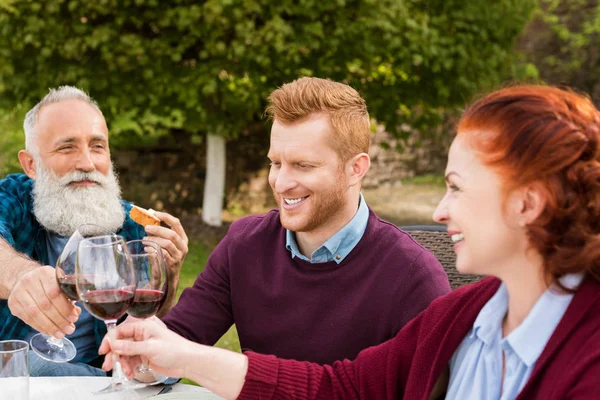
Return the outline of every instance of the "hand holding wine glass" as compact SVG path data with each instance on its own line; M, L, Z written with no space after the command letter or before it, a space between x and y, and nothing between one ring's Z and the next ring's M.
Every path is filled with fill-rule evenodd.
M101 226L92 224L83 224L71 235L57 260L55 268L55 274L57 282L64 295L65 295L74 303L79 300L76 288L75 275L75 267L77 250L80 242L87 237L106 234L108 235L112 234L109 230ZM67 338L58 338L40 333L38 333L31 338L30 343L32 350L39 356L47 361L56 362L67 362L72 360L78 352L73 343Z
M116 341L115 330L117 320L125 314L133 301L136 287L136 276L131 257L126 244L122 237L114 235L106 235L87 238L81 241L78 248L76 262L76 283L77 291L84 307L95 317L106 322L109 338ZM111 385L100 392L105 393L120 390L126 388L138 388L146 385L132 383L123 375L117 356L113 354L114 369Z
M160 308L165 300L168 284L166 264L160 245L154 241L148 240L135 240L127 242L127 246L130 253L136 274L137 286L134 299L127 313L135 318L144 319L154 316ZM165 381L168 377L158 374L144 364L137 367L136 376L136 380L150 384L157 384Z

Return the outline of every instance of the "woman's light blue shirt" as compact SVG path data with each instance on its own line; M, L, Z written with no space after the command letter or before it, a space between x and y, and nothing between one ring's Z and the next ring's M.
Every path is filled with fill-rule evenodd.
M455 352L450 362L450 380L446 399L451 400L476 399L481 400L503 400L514 399L525 385L531 374L536 362L572 300L573 294L559 293L556 287L546 290L538 300L521 325L504 338L502 338L502 322L508 310L508 291L503 283L496 293L481 310L472 328ZM571 274L562 278L561 282L565 287L576 288L582 280L583 274ZM502 382L503 352L506 360L504 381Z

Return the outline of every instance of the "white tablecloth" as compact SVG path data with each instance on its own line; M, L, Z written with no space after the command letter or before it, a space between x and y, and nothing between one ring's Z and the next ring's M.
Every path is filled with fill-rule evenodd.
M93 395L94 392L107 386L110 382L110 378L104 377L32 377L30 380L30 400L136 400L143 399L156 394L164 387L162 386L150 386L132 391L128 391L99 395ZM173 390L169 393L180 392L194 392L198 393L198 399L214 399L216 396L209 391L201 387L178 383L173 386ZM160 396L153 399L160 400Z

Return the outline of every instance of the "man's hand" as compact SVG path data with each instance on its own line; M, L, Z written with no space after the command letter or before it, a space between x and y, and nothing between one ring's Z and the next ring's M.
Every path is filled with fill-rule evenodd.
M179 219L167 213L159 212L155 212L155 216L170 227L171 229L165 227L150 225L145 227L146 232L149 236L145 238L157 242L162 248L167 266L167 271L169 282L169 297L165 302L165 304L159 313L162 315L171 308L174 303L176 289L178 285L181 268L186 256L188 252L188 238L183 228Z
M22 320L37 331L59 338L74 332L75 328L74 322L78 319L82 309L73 305L62 292L56 280L54 267L46 266L40 266L25 273L19 278L12 289L8 298L8 305L11 313Z

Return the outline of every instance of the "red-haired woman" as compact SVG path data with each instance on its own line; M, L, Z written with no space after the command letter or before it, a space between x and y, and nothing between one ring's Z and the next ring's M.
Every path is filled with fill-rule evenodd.
M125 324L118 329L121 337L139 341L116 341L113 349L120 354L146 356L152 368L163 374L188 377L227 398L260 399L432 399L445 396L449 399L599 399L600 391L600 114L588 98L555 87L519 86L497 91L470 105L459 122L457 136L450 149L446 177L448 191L435 211L434 220L446 224L455 244L458 271L492 276L478 283L459 289L437 300L388 342L362 351L354 361L341 361L327 367L247 352L243 354L192 344L154 322ZM128 372L135 363L135 356L126 365ZM108 343L103 343L102 352L109 349ZM107 356L106 368L112 366Z

